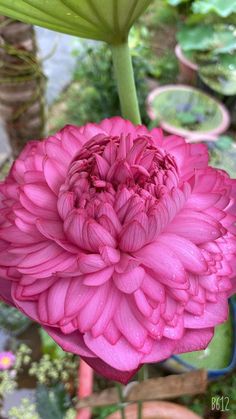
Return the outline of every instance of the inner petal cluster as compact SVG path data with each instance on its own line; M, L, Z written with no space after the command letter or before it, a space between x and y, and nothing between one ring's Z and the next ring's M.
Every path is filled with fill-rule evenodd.
M100 134L86 143L70 163L65 183L61 186L58 201L58 211L65 223L65 230L70 238L82 249L92 251L105 250L100 246L109 246L115 249L123 251L136 250L149 241L148 231L149 227L150 216L152 218L165 194L169 194L170 188L178 186L179 178L176 164L174 158L162 149L155 147L150 137L143 136L132 140L130 136L112 137L106 137ZM80 224L77 239L73 226ZM130 244L135 233L136 237L136 246Z

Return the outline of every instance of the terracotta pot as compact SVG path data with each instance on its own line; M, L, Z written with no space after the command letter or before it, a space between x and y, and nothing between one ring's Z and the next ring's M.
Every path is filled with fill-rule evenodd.
M156 401L154 402L147 402L143 403L142 409L142 415L143 419L201 419L201 417L185 407L179 404L161 401ZM137 419L137 404L131 404L126 407L125 410L126 419ZM121 415L120 410L106 417L109 419L121 419Z
M198 69L198 65L189 60L183 53L183 52L179 44L177 44L175 48L175 54L178 60L179 65L179 69L181 77L181 79L184 83L192 85L196 85L197 79Z
M170 123L164 119L161 119L158 121L161 128L168 133L183 137L188 141L193 142L198 142L206 140L210 140L213 141L218 139L216 138L227 130L230 124L230 116L228 110L219 102L205 93L199 90L192 87L179 84L181 85L168 85L156 88L148 95L147 102L147 111L149 116L151 120L155 121L157 119L157 115L155 111L153 106L153 102L157 96L163 93L178 90L183 90L191 92L200 94L214 101L217 106L221 114L221 122L213 128L206 131L191 131L185 128L175 126Z

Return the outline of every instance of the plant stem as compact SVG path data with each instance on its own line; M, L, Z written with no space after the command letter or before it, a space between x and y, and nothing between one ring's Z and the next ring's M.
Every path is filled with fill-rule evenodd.
M148 376L147 366L145 365L139 370L138 375L138 380L140 384L142 382L149 377ZM139 401L138 404L138 419L142 419L142 401Z
M135 124L140 124L141 121L138 102L133 70L132 62L129 48L127 39L127 41L121 44L115 45L111 45L115 75L117 83L119 96L120 100L121 110L122 116L130 121Z
M117 383L116 384L116 385L119 397L120 405L120 407L121 419L126 419L125 416L124 402L123 397L122 388L121 384Z

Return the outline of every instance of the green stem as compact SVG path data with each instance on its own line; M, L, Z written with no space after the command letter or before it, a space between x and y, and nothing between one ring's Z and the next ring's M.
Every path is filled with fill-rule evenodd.
M120 407L121 419L126 419L125 416L124 400L123 395L122 388L121 384L117 383L116 384L116 385L119 397L120 405Z
M138 375L138 379L139 383L140 383L144 381L148 378L148 374L147 365L143 365L143 367L139 370ZM138 404L138 419L142 419L142 401L139 401Z
M135 124L140 124L141 122L136 90L133 69L131 57L129 48L127 40L126 42L116 45L111 45L114 67L120 101L122 116Z

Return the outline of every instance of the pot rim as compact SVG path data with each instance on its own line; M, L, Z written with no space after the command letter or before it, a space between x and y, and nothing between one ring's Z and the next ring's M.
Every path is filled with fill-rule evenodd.
M181 44L177 44L175 48L175 54L179 61L181 61L181 62L192 70L197 72L199 68L199 66L195 63L190 60L185 56L183 51L180 45Z

